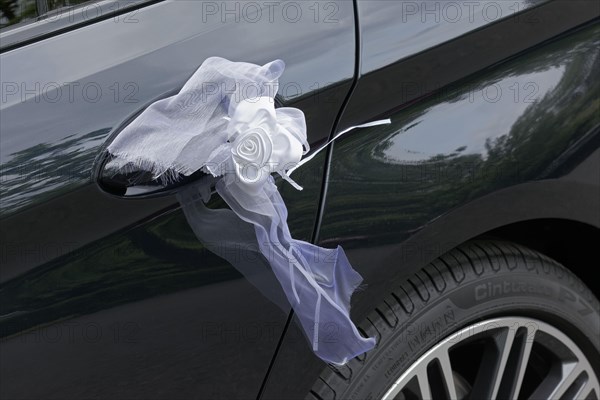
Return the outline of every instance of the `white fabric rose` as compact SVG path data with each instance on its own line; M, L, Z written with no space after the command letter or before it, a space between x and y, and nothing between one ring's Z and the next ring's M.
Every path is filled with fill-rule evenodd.
M268 164L272 155L273 145L271 137L263 128L257 127L240 134L233 144L232 151L236 175L244 184L255 184L265 179L270 173L270 169Z
M277 172L297 188L301 188L287 176L286 171L297 165L304 153L303 148L308 146L306 142L305 129L301 125L299 134L293 131L294 117L304 119L302 112L294 109L283 109L275 110L273 98L264 96L255 98L244 99L238 103L233 103L230 107L231 117L229 125L229 141L232 145L231 150L235 173L239 183L247 187L247 191L254 191L264 184L272 172Z

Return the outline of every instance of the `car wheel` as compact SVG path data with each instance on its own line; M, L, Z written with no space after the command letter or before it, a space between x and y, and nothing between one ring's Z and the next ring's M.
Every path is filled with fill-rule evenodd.
M401 284L359 325L365 336L376 336L378 345L372 351L354 359L344 366L328 366L308 395L309 399L482 399L598 399L600 395L599 377L600 365L600 313L598 301L591 292L573 273L544 255L512 243L492 241L472 241L456 248L420 270L401 279Z

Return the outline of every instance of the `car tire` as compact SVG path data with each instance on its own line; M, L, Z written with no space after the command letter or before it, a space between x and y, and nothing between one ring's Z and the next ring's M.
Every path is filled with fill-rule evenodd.
M517 374L521 385L519 397L554 398L560 388L567 398L600 398L598 379L600 368L600 309L598 301L582 281L560 264L537 252L513 243L496 241L472 241L459 246L418 271L401 278L401 284L358 326L364 335L377 337L377 346L373 350L352 360L344 366L328 365L314 385L307 399L371 399L468 398L473 399L516 398ZM440 358L434 363L431 354L442 347L451 361L451 378L440 366ZM582 358L577 377L568 377L564 365L572 366L569 360ZM419 385L428 380L429 393ZM507 335L511 336L512 343L505 342ZM529 356L523 359L525 345Z

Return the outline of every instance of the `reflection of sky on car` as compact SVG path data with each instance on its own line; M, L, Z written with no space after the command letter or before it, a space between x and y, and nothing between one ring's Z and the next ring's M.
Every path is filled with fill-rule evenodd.
M195 2L180 2L176 1L142 9L136 15L139 23L121 24L108 20L82 29L97 29L103 33L92 46L80 46L80 37L75 31L3 54L0 80L5 84L16 84L18 93L4 93L0 108L3 117L0 124L4 133L18 130L20 135L3 135L0 151L0 161L4 163L13 154L39 142L39 122L44 120L47 131L43 134L47 141L61 140L72 134L84 135L97 129L111 127L155 97L182 85L205 59L212 56L220 56L234 60L261 63L277 59L285 51L286 70L280 80L281 93L292 97L305 94L333 83L340 77L340 65L347 71L347 78L351 78L353 71L353 41L343 41L343 35L353 34L350 24L352 15L341 7L336 15L338 23L316 24L312 18L301 18L297 23L284 23L290 30L289 34L273 35L273 30L278 26L267 18L255 23L224 24L219 17L202 24L197 23L200 5ZM149 30L147 24L160 20L168 24L171 19L177 21L177 29L163 29ZM97 101L87 99L84 92L86 85L100 87L102 92ZM321 65L330 65L335 60L335 68L322 69ZM239 46L238 42L243 37L249 46ZM96 122L94 126L89 126L92 113ZM23 64L22 59L33 57L31 62ZM125 87L128 82L136 86L130 89ZM125 99L129 93L135 93L131 99ZM178 60L170 63L165 66L165 60ZM189 24L180 19L190 17ZM315 47L322 47L323 51L315 51ZM72 118L64 118L67 112ZM93 97L94 89L88 93ZM180 41L181 36L189 39Z
M213 56L261 64L285 56L286 69L280 80L280 92L285 100L312 93L342 79L351 79L354 71L354 20L352 3L337 8L334 23L323 23L324 14L316 21L310 8L314 3L294 3L302 8L302 18L294 22L286 21L280 7L271 20L267 11L268 2L262 4L262 18L253 23L253 15L244 15L238 23L222 19L221 15L215 15L203 21L203 2L185 1L166 1L139 9L135 14L136 23L115 22L112 18L4 53L1 57L0 80L3 84L0 125L0 192L3 198L0 214L27 206L46 195L88 184L92 165L100 145L106 140L110 131L135 112L166 93L181 87L206 58ZM81 34L84 30L96 33L93 43L81 44ZM4 91L7 84L11 87L11 92Z
M439 44L444 41L448 41L488 24L496 22L504 18L514 17L515 13L546 1L542 0L495 1L487 0L475 2L443 2L431 0L423 1L371 1L358 1L363 36L361 72L365 73L373 71L401 59Z
M463 95L461 100L456 102L445 102L432 107L421 118L410 122L406 131L401 130L391 139L393 143L384 153L386 161L401 163L423 162L438 154L449 154L462 147L469 145L463 152L467 154L481 154L484 159L486 139L508 134L513 123L532 105L532 101L541 99L556 87L565 72L565 66L559 66L540 72L510 76L483 88L478 88ZM465 130L446 131L449 126L455 127L463 126ZM525 88L528 82L536 86ZM496 112L501 109L501 113Z
M262 4L262 17L251 23L252 15L244 15L235 23L220 15L206 16L201 2L189 1L169 1L141 9L135 13L136 23L116 23L112 18L82 29L97 29L100 34L94 43L83 47L77 30L46 39L41 45L34 44L36 62L25 63L21 61L32 48L18 48L3 56L0 77L2 82L26 82L33 86L33 79L43 86L47 83L77 82L99 73L109 73L112 68L136 59L143 59L143 67L150 70L157 69L163 72L159 79L185 82L197 67L208 57L218 56L237 61L264 63L281 57L282 53L288 55L285 61L288 67L280 82L283 86L290 81L300 86L303 93L308 92L318 78L321 88L339 79L339 66L344 66L350 79L354 68L353 39L348 40L350 34L354 36L352 7L338 7L334 15L335 20L328 23L311 15L310 4L294 3L301 7L300 18L296 21L286 20L281 12L268 16L268 2ZM129 70L131 76L121 76L120 80L133 80L139 83L145 74L140 74L138 70ZM19 102L18 96L10 96L0 104L0 110ZM329 69L318 68L319 76L315 75L314 67L331 64L332 60L344 61ZM150 24L154 25L160 20L169 29L149 29ZM168 48L168 53L152 54ZM273 33L283 29L288 30L278 35ZM188 54L197 54L196 58L189 58ZM245 42L246 46L240 46L239 41ZM203 43L199 47L198 38Z

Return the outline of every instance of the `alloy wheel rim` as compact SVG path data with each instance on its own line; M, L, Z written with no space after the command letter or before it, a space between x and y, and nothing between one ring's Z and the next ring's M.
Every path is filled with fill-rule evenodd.
M404 372L387 391L381 400L456 399L515 399L519 398L540 399L598 399L600 395L599 379L585 354L566 334L548 323L534 319L519 317L504 317L491 319L471 325L447 337L424 354Z

